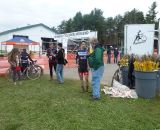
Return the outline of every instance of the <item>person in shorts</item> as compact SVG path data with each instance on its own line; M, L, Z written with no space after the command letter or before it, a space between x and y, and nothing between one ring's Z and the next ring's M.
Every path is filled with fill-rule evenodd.
M87 58L88 52L86 47L86 43L84 42L82 42L80 46L80 48L77 52L76 58L76 62L78 66L78 71L81 83L81 86L82 92L86 92L84 91L88 92L89 87L89 83L88 79L89 75L89 68ZM83 77L85 78L85 82L84 83Z

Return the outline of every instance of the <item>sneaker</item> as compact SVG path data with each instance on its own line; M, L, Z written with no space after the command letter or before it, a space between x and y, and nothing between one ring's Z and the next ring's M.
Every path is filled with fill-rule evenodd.
M14 83L15 87L17 84L15 81Z
M100 98L94 97L93 97L89 99L91 100L89 101L96 101L100 100Z
M60 84L64 84L64 82L57 82Z

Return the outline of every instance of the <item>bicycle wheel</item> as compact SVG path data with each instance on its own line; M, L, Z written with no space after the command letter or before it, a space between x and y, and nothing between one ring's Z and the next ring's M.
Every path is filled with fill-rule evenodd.
M39 78L40 78L40 77L42 73L41 67L36 65L37 66L32 66L28 68L26 73L28 78L31 80L35 80Z
M121 82L122 78L121 77L121 73L120 69L117 69L114 74L112 78L111 86L113 86L114 79L115 80L119 82Z
M11 68L10 68L6 70L6 77L9 82L13 82L13 72ZM16 78L14 79L18 80L18 77L16 73Z
M41 66L37 65L34 66L40 70L40 76L44 75L43 74L43 68Z

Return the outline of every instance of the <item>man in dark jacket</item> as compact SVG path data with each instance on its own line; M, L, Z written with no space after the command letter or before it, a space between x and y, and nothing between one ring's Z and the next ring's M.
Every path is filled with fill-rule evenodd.
M104 66L103 55L104 49L103 49L101 44L97 42L99 41L96 39L92 39L91 43L93 48L94 48L93 53L89 56L88 61L89 59L89 64L92 71L92 92L93 90L92 94L93 98L92 96L92 100L96 100L100 99L100 82L102 78L104 71Z
M119 53L118 48L115 48L114 51L114 63L117 63L118 61L118 57Z
M62 43L59 43L58 46L57 60L57 67L56 71L57 75L57 79L60 84L63 84L64 82L63 73L63 69L65 57L65 51L62 47Z
M20 55L21 61L21 67L22 65L21 71L23 72L26 68L27 67L29 66L29 59L32 63L33 61L30 56L27 52L26 49L23 49L22 53L21 51L21 57Z
M49 63L50 75L50 80L53 80L53 66L56 73L57 60L56 59L57 51L56 46L51 43L50 42L49 47L47 51L47 55Z

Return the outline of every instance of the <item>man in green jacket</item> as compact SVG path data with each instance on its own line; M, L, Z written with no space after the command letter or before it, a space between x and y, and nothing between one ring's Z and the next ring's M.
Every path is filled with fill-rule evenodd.
M96 100L100 99L100 82L102 78L104 71L104 66L103 55L104 49L103 49L101 44L99 43L97 39L92 39L91 42L92 48L93 46L93 51L91 55L90 53L89 59L88 57L90 67L92 71L92 97L93 95L92 100Z

